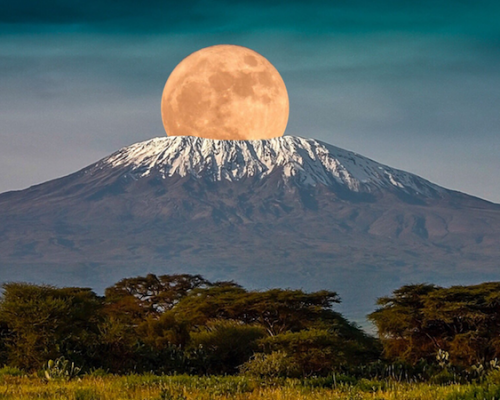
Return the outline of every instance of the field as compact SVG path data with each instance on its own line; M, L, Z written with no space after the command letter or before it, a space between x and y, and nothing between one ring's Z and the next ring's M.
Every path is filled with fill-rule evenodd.
M213 399L284 400L376 399L399 400L437 400L482 399L491 400L500 398L500 385L490 382L479 385L473 384L452 384L442 385L418 383L413 384L390 381L376 381L360 380L356 382L336 382L332 377L302 380L291 379L276 381L264 381L243 377L212 377L136 375L120 376L107 375L103 376L85 376L79 379L67 380L60 379L50 380L35 376L5 376L0 376L0 399L26 400L39 399L76 400L205 400Z

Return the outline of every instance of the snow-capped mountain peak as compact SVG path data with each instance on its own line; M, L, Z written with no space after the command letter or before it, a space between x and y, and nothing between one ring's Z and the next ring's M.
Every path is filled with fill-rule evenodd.
M214 181L228 180L237 181L246 178L263 178L278 170L286 181L292 181L302 186L315 186L319 184L329 186L340 184L355 192L372 192L379 189L397 189L408 193L434 197L445 190L413 174L383 165L357 154L316 140L290 136L285 136L267 140L245 141L223 141L192 137L177 136L157 138L134 144L124 148L99 162L96 167L102 168L106 166L125 169L129 175L137 179L158 173L165 179L174 175L204 178Z

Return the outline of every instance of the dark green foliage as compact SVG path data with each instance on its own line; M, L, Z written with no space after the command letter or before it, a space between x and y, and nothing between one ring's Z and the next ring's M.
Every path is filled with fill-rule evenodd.
M378 299L377 304L381 306L378 310L368 316L376 324L384 349L385 355L390 359L399 359L410 363L414 363L425 357L431 357L437 349L432 341L423 329L424 321L423 314L424 302L423 297L437 288L433 285L429 285L422 284L404 286L393 292L393 297L385 297Z
M280 376L326 374L341 366L355 365L371 359L377 348L374 341L332 309L339 300L336 292L324 291L309 293L299 290L274 289L265 291L248 291L233 282L210 282L197 275L148 275L144 277L126 278L106 290L104 299L99 297L88 288L59 288L19 283L5 284L0 304L0 350L8 359L10 365L36 371L44 366L49 377L53 378L65 363L85 372L101 368L112 373L147 372L165 373L234 374L259 351L266 353L261 363L275 370L270 375ZM275 357L286 353L285 366ZM54 368L48 366L49 360L63 360L54 364Z
M329 324L342 318L338 313L334 312L331 308L334 303L340 303L336 292L324 291L309 293L298 290L273 289L266 291L247 291L239 286L229 285L222 285L206 289L193 291L191 295L184 298L176 307L175 312L183 318L187 318L194 324L202 324L211 319L229 319L239 321L246 324L258 324L264 327L271 336L290 331L296 331L322 323Z
M303 376L320 375L326 375L334 371L339 371L342 367L346 367L374 361L378 355L376 343L373 339L366 336L362 337L355 327L351 327L351 331L355 332L353 336L340 333L333 329L308 329L295 332L288 332L275 336L268 337L260 341L262 348L269 352L281 351L288 355Z
M378 303L381 307L368 317L377 325L386 356L390 359L397 359L412 363L424 359L430 362L434 361L440 349L449 353L449 361L452 365L467 366L488 361L500 357L500 282L491 282L478 285L444 288L431 285L414 285L404 286L394 292L393 296L379 299Z
M298 377L302 375L301 369L292 356L283 351L274 351L268 354L262 353L256 353L246 362L240 366L240 371L242 374L261 378L285 378Z
M3 366L5 367L0 368L0 377L7 376L19 377L25 375L24 371L16 367L7 366Z
M7 361L7 368L21 368L28 372L45 368L51 378L58 374L49 367L48 360L62 360L83 373L101 368L111 373L146 372L164 373L231 374L239 372L268 379L317 376L321 385L337 384L340 374L348 374L361 383L364 378L414 382L429 380L438 384L491 381L498 378L500 351L500 283L445 288L425 284L404 286L394 292L392 296L379 299L379 309L369 316L379 330L380 341L375 340L331 308L340 300L335 292L323 291L308 293L301 290L272 289L265 291L249 291L232 282L209 282L197 275L150 276L124 279L106 290L106 295L103 299L87 288L57 288L50 286L13 283L4 284L0 305L0 358ZM380 361L381 344L390 365ZM366 381L367 389L371 390L371 381Z
M211 286L211 283L204 279L199 275L191 275L187 274L175 275L167 275L157 276L153 274L149 274L145 277L127 278L106 289L105 293L106 299L108 305L107 309L108 313L130 318L132 320L141 320L148 316L158 316L171 309L179 300L187 295L191 291L196 288Z
M114 372L124 372L130 369L133 369L136 364L136 356L138 344L138 338L134 326L121 320L122 319L116 317L104 316L98 327L98 339L95 345L96 351L95 358L91 366L104 368Z
M194 349L203 349L206 356L203 364L199 372L208 374L215 373L233 373L237 372L237 367L247 361L254 353L258 349L257 340L262 338L267 334L262 326L254 325L247 325L230 320L215 320L210 322L206 325L191 333L190 347Z
M64 356L81 363L93 355L93 347L98 335L97 327L100 317L101 300L90 289L82 288L57 288L49 286L41 286L22 283L8 283L3 285L3 294L0 304L0 319L7 328L9 333L5 340L10 365L28 369L38 369L50 359L54 359Z

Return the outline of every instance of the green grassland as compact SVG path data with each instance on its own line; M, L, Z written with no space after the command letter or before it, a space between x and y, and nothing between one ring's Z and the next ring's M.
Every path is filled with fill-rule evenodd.
M480 384L449 384L443 385L423 383L405 383L388 380L379 381L362 379L356 382L336 382L332 377L328 378L290 379L267 381L244 377L231 377L159 376L147 375L107 376L85 376L77 379L67 380L63 379L49 380L35 376L10 376L4 375L0 377L0 399L25 400L40 399L83 400L164 400L255 399L282 400L371 399L423 400L500 399L500 385L488 380Z

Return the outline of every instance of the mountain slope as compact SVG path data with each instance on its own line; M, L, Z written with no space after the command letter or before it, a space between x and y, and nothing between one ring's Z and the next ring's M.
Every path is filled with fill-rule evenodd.
M264 141L218 141L189 137L158 138L129 146L74 174L20 191L0 194L0 263L3 280L17 279L90 286L100 290L122 277L147 273L182 272L200 273L211 279L233 279L252 287L288 286L309 289L327 288L337 290L344 299L344 311L358 320L373 307L374 299L405 283L425 280L444 284L499 279L500 206L437 186L415 175L391 168L351 152L314 140L287 136Z

